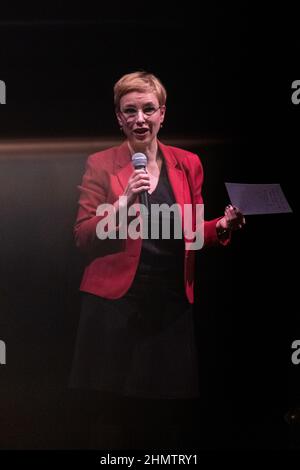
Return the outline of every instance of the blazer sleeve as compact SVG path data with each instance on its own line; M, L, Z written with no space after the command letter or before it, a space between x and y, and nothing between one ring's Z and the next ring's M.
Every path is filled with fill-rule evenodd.
M193 183L194 204L203 204L202 191L203 179L204 175L203 168L200 158L195 154L190 153L188 159L189 158L191 179ZM204 221L204 247L216 245L226 245L230 242L230 238L224 240L220 240L217 234L216 225L217 221L222 218L222 216L208 221Z
M97 225L105 215L96 215L97 207L107 202L107 196L109 188L109 178L106 171L99 162L99 158L95 153L88 158L82 182L78 187L80 192L78 213L74 227L74 237L76 246L82 251L97 256L103 256L125 250L125 240L116 238L116 239L107 238L103 240L98 238L96 231ZM116 234L118 231L118 227L116 227Z

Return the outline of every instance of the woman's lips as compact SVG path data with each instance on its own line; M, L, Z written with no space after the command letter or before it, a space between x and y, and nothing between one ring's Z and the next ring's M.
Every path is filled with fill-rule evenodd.
M148 128L137 128L132 131L139 133L143 133L149 130Z
M146 135L149 131L149 129L135 129L133 132L135 136L141 137Z

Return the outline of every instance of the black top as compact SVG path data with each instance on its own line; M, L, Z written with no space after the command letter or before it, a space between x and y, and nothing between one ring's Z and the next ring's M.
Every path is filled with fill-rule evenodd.
M172 188L169 181L165 164L163 160L158 183L154 191L150 195L148 192L149 206L148 229L148 238L144 238L142 242L142 247L138 273L151 273L152 275L161 277L164 273L168 274L168 279L183 286L184 258L184 240L182 230L181 220L177 205L170 210L162 211L161 206L158 212L159 206L163 204L169 207L173 206L176 202ZM150 237L154 234L157 238ZM154 216L159 213L159 217Z

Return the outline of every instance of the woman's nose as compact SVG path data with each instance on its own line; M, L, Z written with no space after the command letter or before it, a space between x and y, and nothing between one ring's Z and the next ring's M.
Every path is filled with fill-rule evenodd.
M137 114L136 121L139 122L144 122L145 120L144 116L143 111L144 110L141 109L137 110Z

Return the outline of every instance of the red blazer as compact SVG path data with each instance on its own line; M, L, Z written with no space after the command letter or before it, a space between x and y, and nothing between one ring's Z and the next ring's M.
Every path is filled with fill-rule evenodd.
M108 203L113 204L124 191L133 169L130 152L126 140L123 144L91 155L87 160L86 169L81 186L77 186L80 191L79 208L74 229L76 246L87 254L87 263L79 290L106 298L115 299L122 297L129 289L133 281L138 265L141 251L142 239L134 240L130 238L124 240L112 239L100 240L96 234L96 226L102 216L96 216L96 209L102 203ZM203 169L198 156L188 151L173 147L157 142L164 158L169 179L176 201L183 209L183 204L202 204L201 190L203 181ZM185 289L189 303L194 303L194 271L195 251L185 249L184 266L177 269L184 269ZM222 243L217 239L216 224L218 219L204 222L204 246Z

